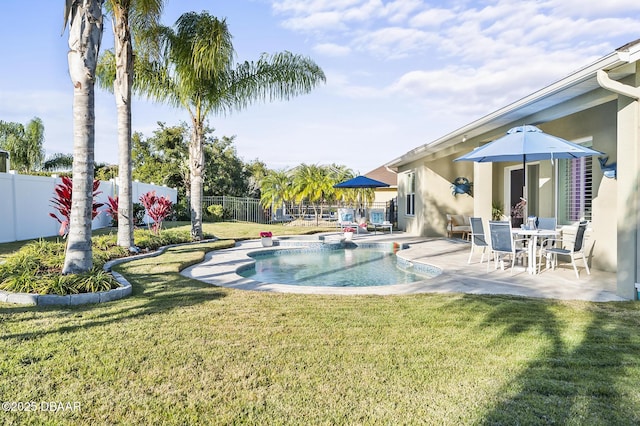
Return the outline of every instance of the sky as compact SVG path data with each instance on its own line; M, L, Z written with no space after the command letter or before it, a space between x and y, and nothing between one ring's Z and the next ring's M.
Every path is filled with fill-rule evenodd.
M242 110L207 119L216 137L235 136L235 149L245 162L259 159L272 169L286 169L302 164L341 164L362 175L421 145L428 143L546 86L599 59L640 36L640 2L636 0L496 0L492 1L434 0L167 0L162 20L165 25L173 25L182 12L207 10L210 14L226 20L233 39L237 62L257 60L261 54L288 51L312 58L323 70L328 81L307 94L285 101L253 104ZM63 0L0 0L0 120L24 123L38 116L45 126L45 153L73 153L72 92L67 63L68 30L63 32ZM96 88L96 163L118 163L116 107L112 93ZM133 131L150 137L160 121L171 127L189 119L185 111L136 97L132 109ZM101 50L113 48L111 22L106 20Z

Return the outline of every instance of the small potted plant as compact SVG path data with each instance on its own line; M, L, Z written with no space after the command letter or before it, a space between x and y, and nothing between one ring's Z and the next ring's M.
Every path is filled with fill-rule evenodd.
M351 241L353 236L353 234L356 230L356 229L351 227L347 227L343 229L344 235L346 241Z
M262 231L264 232L260 232L261 242L263 247L269 247L273 245L272 234L272 232L268 231Z

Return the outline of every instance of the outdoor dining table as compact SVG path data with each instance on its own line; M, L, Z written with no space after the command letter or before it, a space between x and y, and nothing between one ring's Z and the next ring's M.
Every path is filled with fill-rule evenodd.
M537 238L539 237L557 237L562 232L559 230L535 229L512 228L512 232L514 235L531 237L527 248L528 250L528 269L529 274L537 274L536 256Z

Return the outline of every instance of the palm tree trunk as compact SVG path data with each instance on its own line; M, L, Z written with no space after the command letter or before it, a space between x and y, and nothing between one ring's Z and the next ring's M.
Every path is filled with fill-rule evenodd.
M128 9L120 7L119 11L113 15L117 18L113 22L116 65L116 78L114 82L114 91L117 108L118 132L119 166L118 217L117 245L124 247L134 247L133 229L134 227L133 214L132 183L132 164L131 153L132 147L131 136L132 132L131 113L131 91L133 80L133 55L131 39L131 34L128 27Z
M190 179L190 199L191 221L191 234L193 239L198 241L203 239L202 222L203 177L204 167L203 132L203 123L194 117L192 120L192 135L189 147Z
M65 16L70 16L68 62L70 75L74 88L73 104L74 132L73 190L68 241L63 270L63 274L84 272L90 270L92 266L91 230L94 163L95 122L94 91L94 79L102 33L102 0L85 0L81 2L66 3L71 4L70 9L65 10Z

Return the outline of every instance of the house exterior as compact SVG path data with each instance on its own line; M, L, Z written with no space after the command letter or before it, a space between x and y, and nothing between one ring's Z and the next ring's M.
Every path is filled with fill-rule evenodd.
M388 187L375 188L375 196L374 203L387 203L397 197L397 172L390 170L384 166L381 166L365 174L366 177L388 184Z
M502 207L503 217L508 218L522 193L524 183L523 163L488 163L454 162L455 158L504 135L510 128L527 124L536 126L545 132L605 153L609 158L589 157L585 159L546 161L526 163L526 183L529 214L541 217L558 217L558 225L566 227L567 233L582 218L590 221L588 248L590 267L617 273L617 295L629 299L637 299L636 283L640 282L639 248L640 244L640 199L638 192L640 179L640 40L636 40L589 65L550 85L434 141L418 147L391 161L385 165L398 172L398 227L410 233L425 236L446 235L446 214L462 214L482 217L485 222L492 218L492 207ZM473 195L452 195L452 183L458 178L465 178L473 183Z

